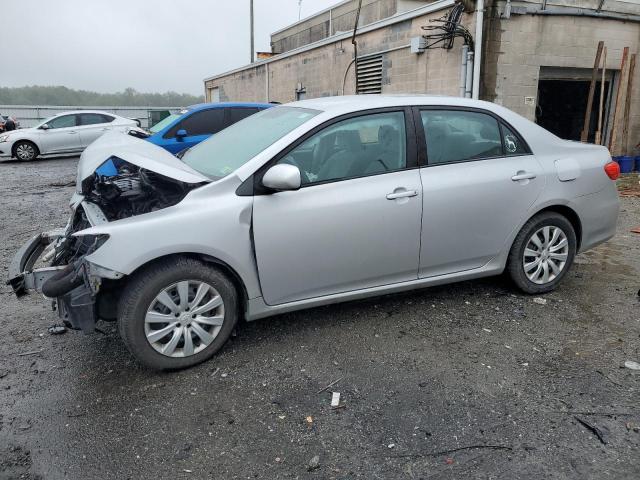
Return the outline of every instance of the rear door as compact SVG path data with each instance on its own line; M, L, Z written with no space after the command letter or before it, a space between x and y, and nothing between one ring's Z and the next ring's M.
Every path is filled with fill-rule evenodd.
M224 128L225 113L223 108L211 108L213 109L201 110L189 114L170 129L164 136L165 141L164 148L175 154L181 151L196 145ZM186 136L180 136L176 135L182 130L185 132Z
M422 205L420 175L417 168L415 135L410 110L399 109L351 116L321 127L303 138L280 156L275 163L292 163L301 169L303 184L299 190L257 195L254 200L253 220L254 240L261 286L266 303L272 305L417 279ZM303 166L299 159L307 157L310 150L317 151L315 161ZM320 143L327 147L318 151Z
M48 122L49 130L40 130L41 143L44 147L43 154L54 153L60 153L73 152L81 150L81 141L77 126L78 119L76 114L60 115L52 119Z
M91 143L100 137L106 132L111 129L111 122L115 119L113 117L97 113L83 113L78 114L79 120L77 129L80 135L80 139L82 148L86 148Z
M503 121L487 111L441 107L416 110L416 123L424 128L419 133L421 145L426 146L426 165L420 171L424 195L422 236L419 277L428 277L468 270L481 267L509 246L504 243L521 221L544 187L544 179L541 166L521 136Z

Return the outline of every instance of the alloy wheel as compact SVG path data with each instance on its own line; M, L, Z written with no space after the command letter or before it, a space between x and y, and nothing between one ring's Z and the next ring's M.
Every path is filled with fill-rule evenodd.
M569 243L566 234L561 228L552 225L548 225L539 229L532 235L527 243L523 256L523 263L524 271L528 279L535 284L542 285L553 281L565 268L569 252Z
M145 316L144 330L148 342L155 350L163 355L171 357L188 357L199 353L212 343L220 331L224 322L224 303L222 297L216 289L207 283L199 280L184 280L171 285L161 290L151 303Z

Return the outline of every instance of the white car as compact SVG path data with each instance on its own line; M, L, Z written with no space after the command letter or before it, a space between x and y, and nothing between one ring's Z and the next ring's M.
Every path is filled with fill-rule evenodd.
M27 161L33 160L39 155L62 154L70 154L82 152L88 145L108 131L119 131L125 133L131 128L139 126L135 120L100 111L84 111L76 111L64 112L47 119L35 127L16 130L0 134L0 156L8 156Z

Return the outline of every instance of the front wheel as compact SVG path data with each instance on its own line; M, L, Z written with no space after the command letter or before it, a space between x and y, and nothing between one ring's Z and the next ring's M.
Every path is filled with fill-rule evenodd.
M231 281L220 271L196 260L185 258L176 258L165 263L152 265L135 274L127 284L119 303L118 323L120 334L131 353L143 364L154 369L178 369L190 367L211 358L227 341L234 329L238 319L237 293Z
M525 293L534 294L546 293L554 290L564 277L572 264L577 248L576 234L572 225L564 216L554 212L545 212L535 216L526 223L516 237L508 258L507 269L514 283Z
M30 161L35 159L38 155L39 151L36 145L31 142L27 141L20 141L15 145L14 150L14 156L20 160L25 161Z

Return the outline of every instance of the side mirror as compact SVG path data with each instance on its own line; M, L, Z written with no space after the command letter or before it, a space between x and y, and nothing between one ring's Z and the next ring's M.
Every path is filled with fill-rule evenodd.
M46 130L50 129L50 126L49 125L45 123L46 124L41 125L39 128L39 129Z
M187 132L185 129L181 129L176 132L176 137L178 140L182 140L187 136Z
M286 191L299 189L301 185L301 177L300 170L296 166L289 164L278 164L270 168L264 175L262 181L263 186L278 191Z

